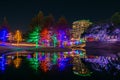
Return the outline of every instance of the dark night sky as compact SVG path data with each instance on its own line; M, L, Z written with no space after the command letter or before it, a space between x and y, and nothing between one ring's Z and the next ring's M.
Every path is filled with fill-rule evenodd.
M25 27L27 28L27 27L31 20L39 11L43 11L44 14L47 15L51 13L55 16L56 19L61 16L65 16L70 23L72 24L73 21L81 19L89 19L93 21L98 20L110 18L111 15L116 12L120 11L120 0L1 0L0 3L0 23L2 23L3 17L6 16L9 23L12 29L22 29L26 30Z

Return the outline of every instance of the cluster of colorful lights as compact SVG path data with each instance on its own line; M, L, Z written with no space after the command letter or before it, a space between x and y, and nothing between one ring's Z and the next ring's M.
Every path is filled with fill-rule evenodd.
M34 28L36 29L29 35L29 39L28 42L32 42L36 43L36 49L38 47L38 43L40 39L40 35L39 37L40 33L40 28L38 26Z
M51 30L47 28L43 28L42 31L40 26L35 26L33 31L29 34L27 42L34 43L36 44L36 48L38 48L38 46L45 47L52 47L50 46L55 47L66 47L70 46L74 44L74 45L78 45L86 41L84 39L76 40L72 40L71 37L70 31L66 29L62 30L63 29L59 30ZM20 42L21 42L25 39L22 39L22 32L21 32L18 30L17 29L15 33L9 32L8 33L7 29L4 29L0 31L0 40L2 41L17 42L17 47L19 43L21 46L23 43L21 45ZM13 45L15 45L14 43Z
M31 66L30 67L35 70L37 71L39 66L38 53L36 52L33 57L28 57L28 59L30 63Z
M0 70L4 71L5 69L5 55L2 55L0 58Z
M73 27L71 31L70 31L66 29L63 30L63 29L50 30L49 28L45 28L41 29L40 26L35 26L35 28L31 34L30 32L28 39L29 37L28 42L33 43L37 44L36 45L36 49L38 46L45 47L67 47L73 45L79 45L86 42L87 41L120 41L120 37L119 32L120 34L120 29L118 28L115 29L111 32L109 29L111 25L112 27L111 23L110 25L108 24L104 24L96 25L92 28L90 28L87 32L88 27L92 24L89 20L80 20L78 21L73 22ZM5 42L7 41L12 42L16 42L22 46L23 42L22 44L19 43L25 39L22 39L22 32L21 32L18 30L14 33L8 31L8 30L4 28L0 30L0 41ZM86 30L86 32L82 39L81 37L81 34L85 32ZM76 35L79 35L76 40L75 37ZM74 37L72 36L74 33ZM23 46L25 46L24 44Z
M4 42L7 41L7 37L8 31L6 29L2 29L1 31L0 29L0 40Z
M30 63L31 68L37 71L39 66L41 67L39 68L41 68L43 72L47 72L51 70L53 67L54 66L58 67L60 71L63 71L66 67L66 66L70 65L67 63L70 61L69 58L66 57L70 55L69 54L65 55L65 53L57 53L59 54L55 53L51 54L52 53L46 53L46 54L44 52L38 53L36 57L36 53L35 56L31 57L30 55L28 58L28 59Z
M118 28L117 28L110 30L110 29L112 25L113 24L99 24L101 25L96 25L92 28L90 28L87 32L87 34L85 34L84 39L85 37L87 41L120 41L120 34L119 36L120 32L120 29Z
M91 63L92 70L93 69L96 71L108 71L106 72L110 73L111 69L114 68L117 70L120 70L120 67L118 58L110 57L98 56L100 57L92 58L87 58L86 57L85 62L90 63Z
M13 62L15 67L18 68L20 67L21 61L23 59L19 58L19 53L17 51L16 56L16 60L15 58Z
M84 41L86 40L82 39L78 40L80 41L76 40L71 40L69 35L69 37L68 38L66 31L62 30L58 30L57 32L51 31L45 28L46 29L43 29L40 33L39 28L35 28L35 30L31 33L30 33L29 37L28 42L31 42L36 43L37 46L46 47L52 47L50 46L55 47L63 47L70 46L74 44L75 46L77 44L78 45L86 42Z
M18 43L22 41L22 35L20 31L18 29L15 34L14 38L17 42L17 46L18 45L20 44Z
M23 41L22 37L22 33L18 30L14 33L16 34L14 34L10 32L8 32L8 30L3 28L3 29L0 30L0 41L4 42L4 44L7 44L5 42L17 42L17 47L18 45L21 41Z

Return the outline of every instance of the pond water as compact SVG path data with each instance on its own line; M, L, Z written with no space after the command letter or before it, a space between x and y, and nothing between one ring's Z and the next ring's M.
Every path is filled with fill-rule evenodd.
M102 49L104 48L98 49L93 49L88 48L84 49L73 49L72 51L66 52L34 52L22 51L6 53L5 54L3 53L0 57L0 80L120 80L120 62L119 53L120 53L119 49L114 50L110 49Z

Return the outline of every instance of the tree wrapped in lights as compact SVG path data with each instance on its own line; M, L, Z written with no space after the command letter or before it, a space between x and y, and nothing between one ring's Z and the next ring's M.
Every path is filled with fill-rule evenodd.
M47 46L48 43L49 45L48 41L49 43L50 37L48 34L49 32L47 28L44 28L41 32L41 40L38 41L45 46Z
M49 38L48 35L48 29L46 28L44 28L41 33L41 37L44 39L48 39Z
M2 29L0 32L0 40L3 41L7 41L7 36L8 32L7 29Z
M57 40L56 34L55 34L50 38L52 38L54 47L56 47L58 41Z
M67 40L67 37L65 31L61 30L59 30L58 33L58 39L60 43L60 46L63 47L63 42Z
M28 42L31 42L36 43L36 49L38 47L38 43L40 38L40 28L39 27L35 27L34 31L31 33L30 33L29 37Z
M12 32L8 33L7 38L8 36L8 41L11 42L12 42L14 38L12 33L10 33Z
M100 23L102 24L98 24L92 27L88 30L87 29L87 34L85 34L85 38L89 41L97 40L98 41L118 41L119 39L119 34L120 32L118 28L117 28L113 30L111 29L113 28L112 24L104 23Z
M17 40L17 46L19 43L20 41L21 43L22 39L22 34L18 29L15 33L14 38L16 42Z

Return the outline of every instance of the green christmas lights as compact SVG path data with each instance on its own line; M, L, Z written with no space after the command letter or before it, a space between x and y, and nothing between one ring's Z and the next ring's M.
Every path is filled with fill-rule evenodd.
M30 33L28 42L31 42L36 43L36 47L37 49L39 45L38 44L40 37L40 28L39 27L35 27L34 31L31 33Z
M38 53L37 51L35 54L35 57L29 59L31 68L37 71L39 66Z
M56 53L54 53L53 56L52 60L53 64L57 64L57 61L58 57Z
M73 73L79 76L83 76L86 77L87 76L91 76L92 72L90 72L86 74L80 74L77 72L75 72Z
M56 47L58 41L57 40L56 34L55 33L52 37L54 47Z

